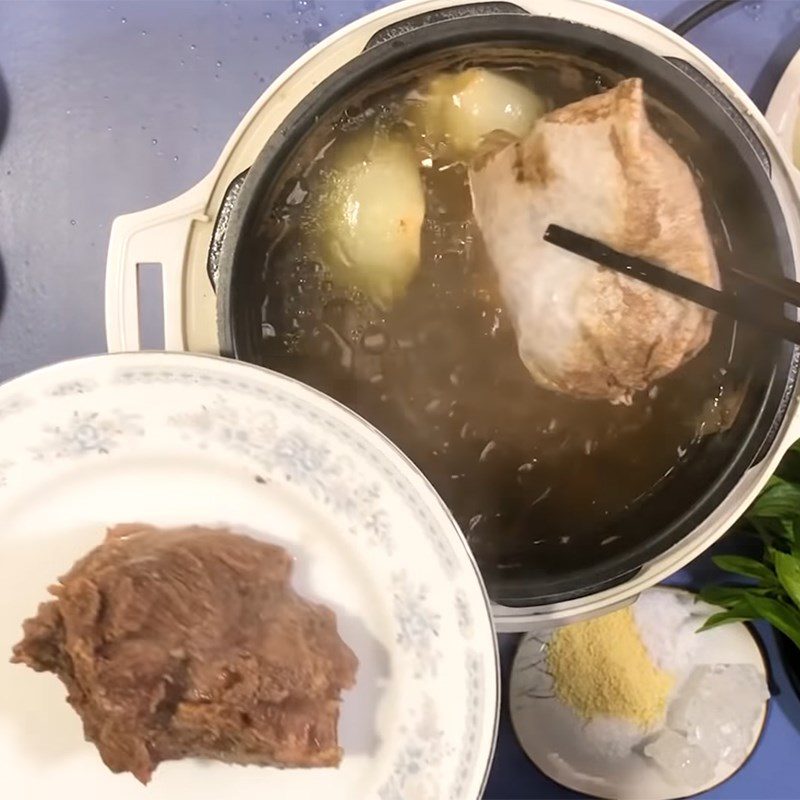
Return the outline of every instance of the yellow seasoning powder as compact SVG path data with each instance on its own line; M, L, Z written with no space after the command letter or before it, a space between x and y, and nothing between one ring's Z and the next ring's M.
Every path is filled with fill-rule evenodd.
M573 624L558 630L551 637L547 650L547 663L553 678L556 697L587 719L602 715L626 719L646 729L664 718L669 694L674 682L673 676L656 666L651 659L642 641L631 608L625 608L602 617Z

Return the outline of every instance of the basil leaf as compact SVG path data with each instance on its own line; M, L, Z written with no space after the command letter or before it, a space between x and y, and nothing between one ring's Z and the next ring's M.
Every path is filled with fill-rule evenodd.
M743 556L728 555L724 556L717 556L712 559L713 563L720 569L724 571L757 579L769 584L776 582L776 576L766 565L760 562L755 559Z
M748 517L782 518L800 516L800 485L788 482L780 478L773 477L746 513Z
M800 563L794 556L781 552L775 552L773 556L777 575L780 583L797 606L800 607Z
M800 648L800 611L776 600L752 595L748 595L745 601L755 615L769 623L790 638Z

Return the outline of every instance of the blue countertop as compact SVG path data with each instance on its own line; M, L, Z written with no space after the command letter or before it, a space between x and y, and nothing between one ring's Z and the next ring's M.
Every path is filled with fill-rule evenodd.
M106 246L113 217L170 199L198 181L210 169L238 121L274 77L313 44L342 25L385 3L356 0L275 0L271 2L0 2L0 380L61 359L104 351L103 289ZM800 0L758 0L739 4L699 26L689 37L721 66L764 108L785 66L800 45ZM792 692L777 656L772 633L761 628L778 693L771 705L765 734L755 754L736 777L703 796L728 800L800 798L800 788L792 766L800 748L800 702ZM504 706L496 758L485 796L494 800L567 798L575 796L547 780L531 765L515 741ZM623 3L669 25L685 16L700 4L670 0L639 0ZM707 557L675 577L678 584L701 585L712 571ZM517 638L503 635L501 645L505 680Z

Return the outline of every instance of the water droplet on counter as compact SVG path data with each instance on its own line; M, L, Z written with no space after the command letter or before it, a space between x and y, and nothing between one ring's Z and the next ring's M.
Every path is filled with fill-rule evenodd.
M121 18L121 23L124 24L127 22L127 19L124 17Z
M151 139L151 145L155 146L156 145L158 144L158 140L156 138L152 138L154 139Z
M272 16L270 12L264 12L263 17L268 20L271 19Z
M195 49L196 51L196 45L194 44L190 44L190 50L194 51Z
M67 114L65 115L71 115L71 109L66 109L65 113Z
M218 68L222 67L222 62L221 60L217 60L216 63L216 67Z
M141 30L140 33L143 36L147 36L147 31L145 30Z
M744 5L744 8L749 17L755 21L757 21L761 18L761 14L763 7L761 0L755 0Z
M310 28L306 28L303 32L303 41L305 45L309 47L318 43L321 41L321 36L318 31Z
M76 226L77 222L75 219L71 219L70 221L70 225L72 226Z
M107 126L107 132L111 132L112 130L112 126Z
M177 162L179 159L178 155L174 155L172 160L175 162Z

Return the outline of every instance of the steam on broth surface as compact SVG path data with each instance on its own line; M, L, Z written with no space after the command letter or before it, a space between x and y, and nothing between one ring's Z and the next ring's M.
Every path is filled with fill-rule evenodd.
M520 359L515 335L473 217L465 164L447 148L427 140L414 120L420 108L408 110L427 75L414 74L339 108L312 133L285 171L262 228L264 242L261 363L317 387L352 408L390 437L424 472L453 512L483 567L502 574L535 561L536 575L553 578L592 565L602 552L617 551L652 532L614 524L654 492L680 463L703 445L704 434L720 429L713 413L729 389L739 389L746 378L732 367L732 327L718 319L710 344L688 364L635 397L630 407L576 399L537 387ZM418 268L390 302L342 282L321 240L326 234L325 210L341 154L365 137L407 141L416 156L426 200ZM617 78L554 56L516 53L484 62L535 95L542 108L556 108L608 88ZM456 72L477 66L467 59L447 67ZM711 220L715 247L721 241Z

